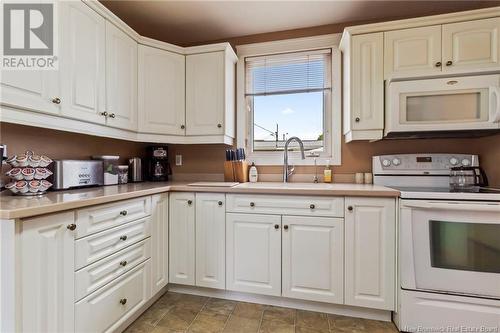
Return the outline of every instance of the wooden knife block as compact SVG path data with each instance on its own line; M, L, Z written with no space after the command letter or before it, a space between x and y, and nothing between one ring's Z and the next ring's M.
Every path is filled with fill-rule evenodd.
M241 183L248 182L248 171L249 169L248 162L244 161L224 161L224 180L227 182L239 182Z

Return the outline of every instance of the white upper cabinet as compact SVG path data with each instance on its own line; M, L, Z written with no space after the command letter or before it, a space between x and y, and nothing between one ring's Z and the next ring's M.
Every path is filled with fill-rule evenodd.
M59 80L58 72L50 70L40 70L36 71L28 70L19 71L15 70L2 70L1 75L0 102L4 105L57 115L59 115L61 110L60 105Z
M225 288L225 193L196 193L196 200L196 286L221 289Z
M107 125L128 130L137 130L137 45L136 41L112 24L106 21L106 101Z
M169 233L170 237L169 246L169 282L174 283L191 285L195 285L195 197L194 193L179 193L170 193L169 206Z
M234 61L230 61L226 56L226 52L215 52L195 54L186 56L186 135L221 135L225 134L234 137L234 116L229 117L228 114L234 114Z
M226 215L226 289L230 290L277 296L281 296L281 215L239 214L231 213Z
M442 63L441 60L441 25L409 29L391 31L384 33L384 77L387 79L402 76L432 75L441 72Z
M139 128L139 132L160 134L181 135L185 135L185 56L171 52L143 45L139 45L139 71L138 94Z
M500 17L495 18L448 24L443 25L442 32L443 36L442 58L444 71L471 70L498 70L500 67L499 56L500 58Z
M344 70L344 109L346 113L344 116L344 132L347 142L354 140L373 140L382 138L384 121L384 101L383 94L384 90L383 71L383 33L375 33L369 34L352 36L352 38L343 45L345 61Z
M61 37L60 44L61 101L62 115L84 121L103 124L106 122L105 109L105 19L90 8L85 3L78 1L59 2L60 10Z
M307 300L343 304L343 283L344 247L343 218L308 217L298 216L282 216L282 222L283 226L282 235L282 296Z
M345 202L346 208L345 219L345 304L349 305L388 310L395 310L395 283L396 231L395 199L375 198L366 198L346 197Z

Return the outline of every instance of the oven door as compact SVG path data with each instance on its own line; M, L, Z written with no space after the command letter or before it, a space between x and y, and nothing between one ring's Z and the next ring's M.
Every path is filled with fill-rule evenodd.
M479 76L458 77L393 82L389 83L386 110L386 134L393 132L416 132L483 129L498 129L500 117L500 100L499 87L500 75L477 75Z
M496 299L500 299L500 203L443 201L401 200L400 241L401 269L401 281L403 289L417 290L464 295L471 295Z

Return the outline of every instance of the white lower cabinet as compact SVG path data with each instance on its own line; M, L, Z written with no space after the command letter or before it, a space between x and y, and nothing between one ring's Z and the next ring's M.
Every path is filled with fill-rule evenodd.
M345 227L345 304L387 310L394 310L395 300L395 276L396 236L395 199L389 198L353 198L346 198Z
M138 309L148 301L151 295L150 261L148 260L127 273L76 303L74 308L75 316L75 331L80 332L113 332L131 315Z
M74 213L70 211L62 213L27 219L21 221L20 239L21 244L19 260L21 277L15 279L20 281L20 291L19 300L21 316L21 320L16 326L16 331L23 332L69 332L74 331L74 247L75 231L70 230L74 223ZM1 276L8 273L3 271Z
M180 284L195 285L195 197L194 193L180 192L178 193L171 193L169 201L170 208L169 213L169 233L170 237L169 246L169 282Z
M343 218L306 217L300 216L282 216L283 227L282 236L282 295L286 297L317 301L336 303L342 303L343 299L344 243Z
M168 249L169 240L168 225L169 227L168 219L169 197L168 193L164 193L160 194L152 195L151 206L152 213L151 218L151 224L152 264L152 293L154 294L162 289L168 282L168 259L169 247Z
M196 286L225 289L225 194L221 193L196 193L196 253L195 257L196 265Z
M241 214L227 213L226 218L226 289L231 290L277 296L281 296L281 215Z

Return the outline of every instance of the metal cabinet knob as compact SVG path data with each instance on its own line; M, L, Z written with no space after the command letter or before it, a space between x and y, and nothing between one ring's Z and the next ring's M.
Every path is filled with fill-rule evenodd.
M446 64L446 66L450 66L454 63L451 61L447 61Z
M250 202L250 207L255 207L255 203L254 202Z
M127 261L125 259L123 262L122 260L119 264L124 267L127 265Z
M185 129L185 125L181 125L180 127L181 129Z
M288 230L289 226L288 225L284 225L284 229L287 230Z
M348 206L348 210L351 211L353 211L353 207L352 206Z
M192 200L188 200L187 203L189 205L193 204L192 203Z
M127 299L125 298L121 298L123 299L120 299L119 303L120 301L120 304L125 305L127 303Z
M128 237L125 235L121 236L120 235L120 240L124 241L127 240Z
M222 201L218 201L218 205L221 206L223 205L223 202Z
M108 112L104 111L105 112L102 112L99 114L105 117L109 116L108 115Z
M315 209L315 204L310 204L310 209Z
M115 114L114 113L110 113L109 116L111 118L115 118Z
M358 117L356 117L355 120L355 122L360 122L360 118Z
M120 215L125 216L128 214L127 210L122 210L124 211L120 211Z
M220 124L217 124L217 127L220 128L222 127L222 124L218 123Z
M275 229L279 229L279 224L275 224L274 227Z
M436 62L435 67L441 67L442 65L442 63L440 62Z
M52 103L56 104L60 104L61 103L61 99L57 97L52 99Z
M67 224L67 229L71 230L71 231L75 230L77 226L75 225L77 224L69 224L68 226Z

